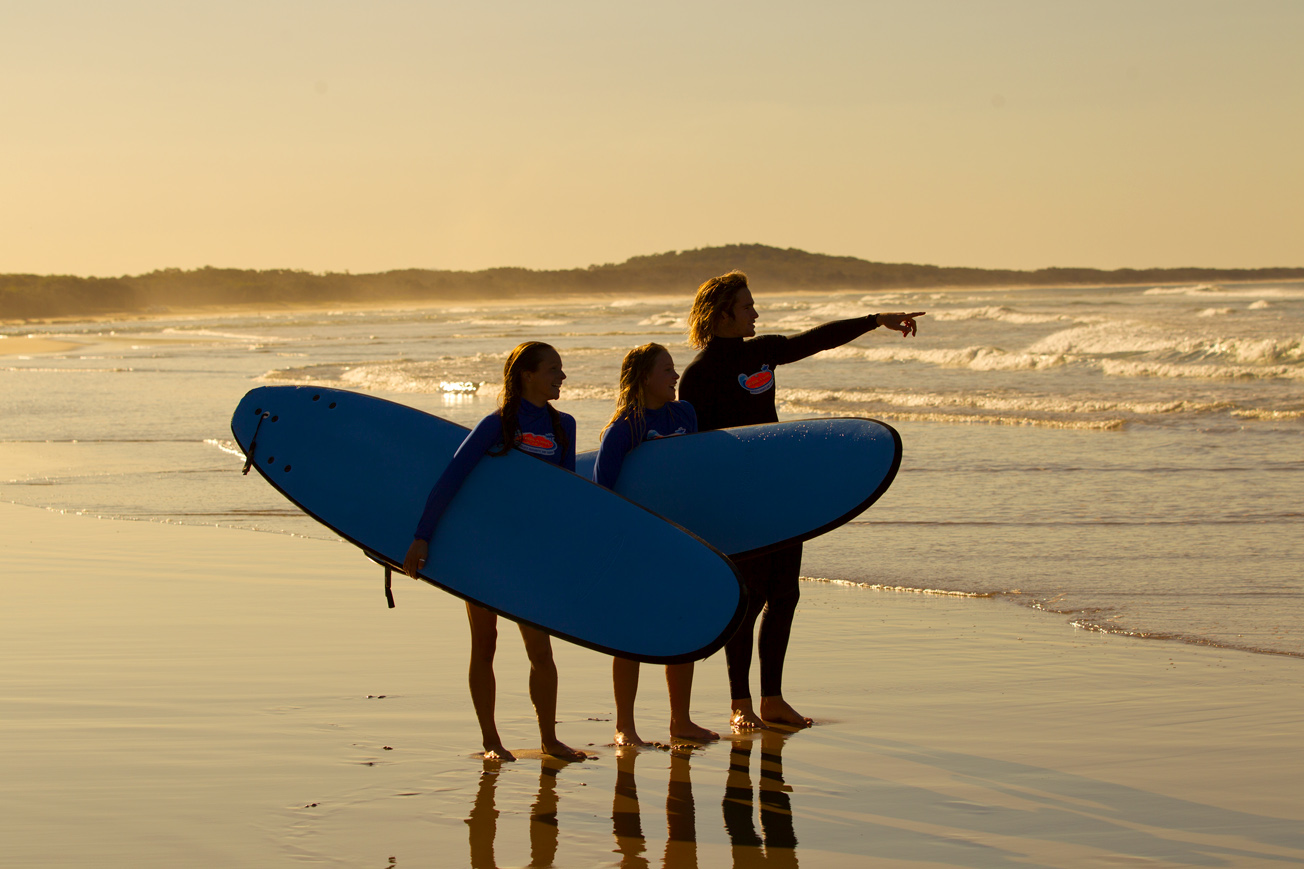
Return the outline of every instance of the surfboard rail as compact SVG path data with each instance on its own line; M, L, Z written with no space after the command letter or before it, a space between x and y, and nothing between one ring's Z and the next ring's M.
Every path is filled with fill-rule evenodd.
M712 543L735 560L783 549L829 532L854 519L880 499L896 478L902 459L901 435L888 423L860 417L817 417L683 434L645 442L627 455L614 490ZM577 455L577 473L592 473L597 451ZM711 485L696 485L700 480L711 480Z

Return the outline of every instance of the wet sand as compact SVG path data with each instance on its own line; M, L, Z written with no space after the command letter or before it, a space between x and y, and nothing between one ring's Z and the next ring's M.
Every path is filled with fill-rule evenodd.
M44 337L37 335L28 336L9 336L0 338L0 356L13 355L22 356L52 353L64 353L78 348L83 344Z
M1059 618L996 601L961 600L805 583L788 666L788 697L818 724L808 732L752 735L678 753L613 750L609 658L558 643L560 736L598 757L570 766L539 758L521 645L509 623L500 624L498 720L506 743L523 755L515 764L484 764L465 686L466 628L461 602L420 583L396 576L397 610L386 609L379 572L348 545L225 529L99 520L1 504L0 743L6 748L0 787L0 849L12 865L72 866L393 865L913 866L1118 865L1280 866L1304 861L1303 683L1300 660L1075 631ZM699 723L723 730L728 706L721 658L699 664L692 712ZM639 713L644 738L663 738L667 703L660 668L644 667Z

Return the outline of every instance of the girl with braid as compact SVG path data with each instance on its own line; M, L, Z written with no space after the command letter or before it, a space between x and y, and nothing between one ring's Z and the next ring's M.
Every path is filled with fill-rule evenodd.
M679 377L670 354L661 344L649 343L628 352L623 359L616 410L603 432L594 470L594 481L608 488L614 488L626 456L643 442L697 431L697 420L693 407L685 401L675 401L675 388ZM689 662L665 667L671 707L670 730L672 738L706 741L718 739L719 735L692 722L689 715L694 663ZM615 657L613 661L613 680L617 712L615 741L617 745L645 744L635 732L634 711L640 668L638 661Z
M404 571L414 578L427 559L429 542L444 511L483 455L500 456L515 448L574 472L576 427L574 418L555 409L549 402L559 397L560 386L566 377L559 354L551 345L528 341L514 349L504 365L504 381L498 410L482 419L468 435L432 489L403 564ZM497 614L468 601L466 605L471 631L470 692L481 731L485 758L509 761L516 759L502 744L495 722L496 683L493 668L497 636ZM548 633L522 624L520 629L530 663L529 692L538 717L543 753L566 760L584 759L586 755L559 742L555 730L558 679Z

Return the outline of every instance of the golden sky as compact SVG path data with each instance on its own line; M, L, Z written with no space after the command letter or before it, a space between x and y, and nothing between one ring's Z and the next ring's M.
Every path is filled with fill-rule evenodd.
M491 2L163 0L0 0L0 273L136 274L160 268L214 266L363 272L402 268L571 267L717 244L758 243L885 261L995 267L1304 266L1304 4L1298 0L1061 0L749 3Z

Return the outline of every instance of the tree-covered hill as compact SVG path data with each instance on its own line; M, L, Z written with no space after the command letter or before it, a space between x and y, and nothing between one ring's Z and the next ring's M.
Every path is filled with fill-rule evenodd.
M285 269L260 271L206 267L194 270L166 269L142 275L117 278L86 278L69 276L0 275L0 319L13 320L85 316L211 306L463 301L557 294L691 294L704 279L736 268L748 272L756 291L917 289L956 286L1112 284L1304 279L1304 268L1226 269L1192 268L1101 271L1087 268L1054 268L1031 271L997 270L886 263L758 245L731 245L634 257L622 263L561 270L494 268L476 272L410 269L371 274L316 273Z

